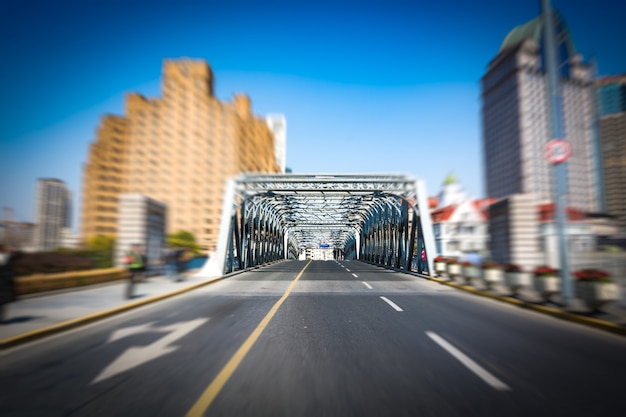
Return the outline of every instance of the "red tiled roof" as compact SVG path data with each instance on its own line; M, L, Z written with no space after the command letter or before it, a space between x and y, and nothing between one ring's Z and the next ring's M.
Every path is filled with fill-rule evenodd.
M452 205L450 206L449 206L434 210L431 213L432 222L435 223L440 223L440 222L449 220L449 219L455 210L457 206Z
M540 221L545 222L554 221L555 203L548 203L546 204L541 204L538 206ZM574 208L568 207L566 211L567 213L567 217L569 221L578 221L582 220L586 218L585 212L578 210Z
M483 199L478 199L473 201L473 203L476 209L480 212L483 217L484 221L489 219L489 206L498 200L494 198L485 198Z

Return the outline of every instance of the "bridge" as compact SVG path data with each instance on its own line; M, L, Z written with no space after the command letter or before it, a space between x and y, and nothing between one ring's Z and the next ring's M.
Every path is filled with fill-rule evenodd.
M428 271L432 271L435 248L432 226L424 182L406 175L367 174L363 175L299 175L289 174L251 175L247 174L230 180L225 191L217 249L199 272L199 276L218 276L283 259L298 259L307 248L329 247L335 259L360 260L410 271L414 255L426 250Z

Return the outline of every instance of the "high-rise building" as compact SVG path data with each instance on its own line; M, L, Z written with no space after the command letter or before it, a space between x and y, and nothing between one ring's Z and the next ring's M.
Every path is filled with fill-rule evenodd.
M286 121L284 115L280 114L269 114L266 118L268 125L274 136L275 144L275 158L281 173L286 173Z
M83 241L97 234L114 234L117 227L119 195L125 193L141 194L167 205L167 233L186 230L194 234L202 247L213 250L217 241L225 182L229 178L244 172L261 172L274 173L279 171L275 156L274 137L265 120L252 114L250 98L241 94L235 95L232 102L222 102L214 96L213 72L205 60L185 59L163 61L161 98L146 98L139 94L133 93L126 95L125 116L105 116L98 131L96 141L91 147L89 158L84 170L82 225Z
M489 63L487 72L481 79L483 143L486 189L488 196L494 198L502 198L519 193L534 193L542 203L554 200L553 168L544 156L545 145L551 140L550 107L543 44L544 19L540 16L513 29L505 38L496 57ZM567 163L568 177L567 205L589 212L598 210L596 192L600 179L597 173L594 142L595 90L592 69L577 52L564 21L558 13L553 13L554 19L560 72L559 76L565 137L571 144L573 151Z
M62 236L63 229L70 226L70 192L63 181L57 179L47 178L43 178L37 180L35 210L35 225L34 245L36 250L42 251L55 249L61 246Z
M626 230L626 74L618 76L603 77L597 81L598 95L599 119L598 123L602 154L604 181L604 191L606 202L606 213L616 216L618 225L622 231Z

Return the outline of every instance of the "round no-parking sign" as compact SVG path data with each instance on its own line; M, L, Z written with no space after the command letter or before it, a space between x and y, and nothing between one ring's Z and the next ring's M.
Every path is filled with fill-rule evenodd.
M565 162L571 155L571 151L572 151L570 143L564 139L555 139L549 142L548 142L544 149L544 154L546 158L550 163L555 164L559 164Z

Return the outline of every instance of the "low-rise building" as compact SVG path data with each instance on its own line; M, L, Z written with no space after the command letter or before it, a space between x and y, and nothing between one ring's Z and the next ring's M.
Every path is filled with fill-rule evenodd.
M434 236L438 255L442 256L464 258L471 254L483 257L488 256L488 243L489 239L488 228L488 217L487 208L493 199L476 199L468 197L462 189L454 174L450 174L444 181L442 190L436 199L430 200Z

